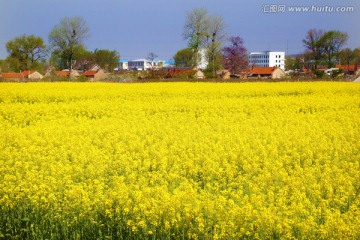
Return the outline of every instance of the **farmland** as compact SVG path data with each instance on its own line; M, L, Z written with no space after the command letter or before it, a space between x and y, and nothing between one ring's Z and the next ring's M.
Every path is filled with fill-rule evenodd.
M296 239L360 239L360 125L360 85L355 83L311 82L305 83L157 83L131 84L89 83L0 83L0 239L242 239Z

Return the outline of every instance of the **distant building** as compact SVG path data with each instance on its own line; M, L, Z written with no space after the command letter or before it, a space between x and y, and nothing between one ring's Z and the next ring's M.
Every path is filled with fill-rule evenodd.
M126 59L122 60L119 61L118 70L128 70L129 68L128 64L129 60L124 60Z
M249 71L248 76L251 77L265 78L278 79L285 76L285 71L278 67L254 67L250 70Z
M9 80L21 80L25 77L24 76L22 73L6 72L1 74L0 73L0 78L6 79Z
M262 52L251 52L249 55L249 66L252 67L279 67L280 69L285 70L285 52L279 52L266 51Z
M155 59L152 61L151 61L147 59L135 59L137 60L132 60L128 61L128 69L133 70L140 70L157 69L161 68L165 65L165 61L157 59Z
M70 71L56 71L55 74L60 77L69 77L70 75ZM44 76L49 76L47 74Z
M32 71L34 70L30 71L26 70L27 71L23 71L22 73L25 78L32 79L42 79L44 76L38 72L36 71Z
M197 66L198 68L203 70L207 68L208 64L208 62L206 56L206 49L200 49L199 51L200 59L198 61L198 66Z
M353 74L358 70L358 66L356 65L336 65L336 68L341 69L342 69L342 71L349 74Z
M107 78L107 74L102 70L100 69L96 71L92 70L87 71L82 75L93 81L97 81L101 80L105 78Z
M174 68L175 66L175 61L172 59L164 61L164 66L162 67L167 68Z
M29 71L27 70L20 73L9 72L7 73L2 73L0 76L0 78L11 80L18 80L33 79L31 80L37 79L41 79L44 77L39 72L35 71Z
M146 59L135 59L137 60L132 60L128 61L128 69L133 70L146 70L151 68L152 66L150 61Z
M165 77L166 78L192 78L201 79L205 78L205 77L204 73L200 70L192 69L177 69L173 68L175 69L169 69Z

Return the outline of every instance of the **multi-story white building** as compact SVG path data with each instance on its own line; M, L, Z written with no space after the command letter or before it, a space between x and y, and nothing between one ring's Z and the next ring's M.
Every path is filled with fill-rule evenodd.
M283 70L285 70L285 52L284 52L283 52L263 51L265 52L251 52L249 55L249 66L251 67L255 66L256 67L278 67L282 69Z

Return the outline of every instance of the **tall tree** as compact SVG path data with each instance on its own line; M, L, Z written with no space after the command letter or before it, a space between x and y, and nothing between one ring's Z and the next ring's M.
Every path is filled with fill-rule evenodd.
M339 57L339 53L343 45L347 42L348 36L348 35L349 34L338 31L327 31L329 32L325 32L320 41L323 46L324 52L329 69L330 68L334 66L334 61Z
M208 70L213 71L213 75L215 76L216 70L217 70L222 67L222 43L226 36L225 31L226 26L222 16L218 15L212 15L214 16L210 16L208 21L209 23L208 28L206 50L208 61Z
M198 57L200 48L203 47L208 35L209 20L207 14L208 12L206 8L196 8L191 11L187 13L186 22L184 28L183 37L184 35L185 40L188 40L188 46L194 51L195 57L195 61L196 67L198 66L199 62L199 61Z
M306 49L311 55L314 61L314 67L316 68L323 56L324 52L323 40L324 30L312 29L310 29L305 37L306 38L302 40L304 45Z
M238 36L233 36L229 38L230 46L225 47L223 50L223 62L225 69L229 70L232 74L239 73L240 71L248 68L248 61L247 50L244 45L244 42L242 38Z
M58 55L65 60L68 67L71 71L74 62L73 62L76 52L83 48L84 48L84 42L89 36L89 29L85 20L81 17L74 17L70 18L66 17L61 20L59 25L55 25L49 35L49 41L51 46Z
M8 61L13 69L13 70L17 71L22 70L28 70L32 69L37 68L40 62L44 60L48 53L46 45L41 37L37 37L33 35L23 35L16 38L6 43L6 48L9 54Z
M175 66L180 67L194 67L195 65L195 55L194 51L190 48L185 48L180 50L174 55Z

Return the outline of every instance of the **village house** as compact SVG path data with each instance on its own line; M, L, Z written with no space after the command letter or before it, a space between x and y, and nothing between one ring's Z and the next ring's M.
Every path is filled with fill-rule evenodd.
M127 70L129 69L129 65L128 64L129 60L124 60L126 59L122 60L119 61L118 70Z
M127 62L128 69L133 70L140 70L140 71L144 70L153 69L157 69L161 68L165 65L165 61L157 59L155 59L152 61L151 61L147 59L138 59L134 60L131 60Z
M16 81L29 79L33 80L37 79L41 79L44 77L39 72L31 70L32 71L30 71L27 70L20 73L9 72L3 73L0 75L0 79L1 78L9 80L16 80Z
M18 81L24 79L24 75L22 73L6 72L1 74L0 73L0 78L8 80Z
M98 81L104 79L108 77L106 73L101 69L100 69L96 71L92 70L87 71L82 75L86 77L91 81Z
M25 78L32 79L42 79L44 76L37 71L31 71L25 70L27 71L23 71L22 73Z
M204 73L200 70L186 69L169 69L165 77L166 78L192 78L192 77L197 79L201 79L205 78L205 77Z
M277 79L281 78L285 76L285 73L281 68L277 67L254 67L249 71L248 75L249 77L266 78Z
M351 74L355 74L357 70L357 66L355 65L336 65L336 67L337 69L341 69L344 73Z

